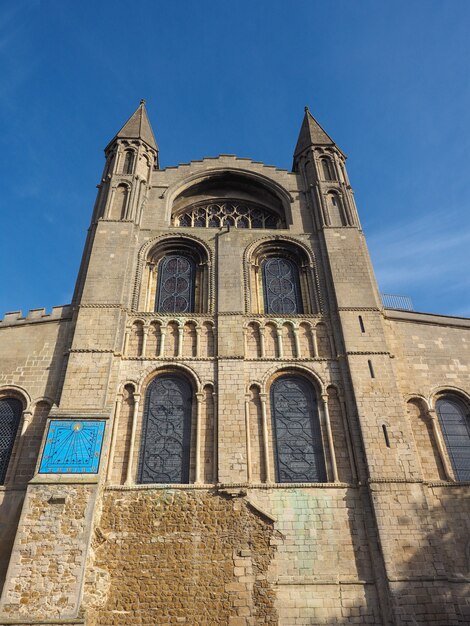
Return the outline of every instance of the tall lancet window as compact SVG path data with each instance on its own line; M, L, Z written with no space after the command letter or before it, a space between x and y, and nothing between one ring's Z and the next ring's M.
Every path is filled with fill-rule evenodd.
M0 400L0 484L4 484L9 462L16 436L23 408L21 403L18 399L12 398L5 398Z
M132 173L133 163L133 159L134 155L132 150L127 150L125 153L124 159L123 172L125 174L130 174Z
M166 375L155 378L149 385L146 397L143 419L143 434L140 458L139 483L185 484L189 482L190 442L191 436L191 411L192 391L190 386L183 378L173 375Z
M452 396L446 396L436 401L436 409L446 444L448 452L455 474L455 478L459 481L470 481L470 413L467 406L457 398Z
M299 482L323 482L327 481L321 431L315 391L309 382L300 377L294 376L285 376L276 380L271 387L271 406L275 445L275 456L278 482L286 483Z
M299 275L297 266L289 259L282 257L269 257L262 264L263 286L264 292L265 312L273 314L295 314L303 312L300 292Z
M159 264L158 273L158 285L155 310L164 313L185 313L194 311L194 306L195 268L193 260L184 255L172 254L162 258Z
M335 180L334 172L332 164L329 158L321 158L321 163L323 171L323 175L324 179L328 181L332 181Z

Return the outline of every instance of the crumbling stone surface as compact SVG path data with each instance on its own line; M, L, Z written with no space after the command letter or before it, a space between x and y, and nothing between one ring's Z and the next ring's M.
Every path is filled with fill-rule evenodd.
M88 626L170 625L182 624L246 626L279 623L274 605L275 595L267 579L268 569L274 554L272 525L248 507L243 500L226 497L210 491L168 490L132 490L105 493L99 531L95 535L95 561L92 567L109 574L109 587L106 602L99 607L93 598L93 589L86 590L85 603Z

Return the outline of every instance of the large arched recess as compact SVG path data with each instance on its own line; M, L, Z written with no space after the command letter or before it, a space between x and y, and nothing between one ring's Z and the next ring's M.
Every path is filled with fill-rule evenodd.
M169 189L166 195L166 215L169 223L172 223L172 217L187 206L200 202L227 199L233 199L249 203L251 202L272 212L281 218L284 227L288 227L292 223L291 204L293 199L286 189L270 178L258 173L243 169L222 167L224 168L214 168L193 174Z

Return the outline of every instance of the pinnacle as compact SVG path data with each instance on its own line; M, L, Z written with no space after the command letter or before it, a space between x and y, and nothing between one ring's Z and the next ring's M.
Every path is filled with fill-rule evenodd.
M309 107L305 105L304 109L305 113L294 154L296 156L307 148L313 145L335 145L335 143L324 130L310 112Z
M158 148L148 117L145 106L145 100L141 98L139 106L137 109L118 132L114 138L140 139L148 144L153 149L158 150Z

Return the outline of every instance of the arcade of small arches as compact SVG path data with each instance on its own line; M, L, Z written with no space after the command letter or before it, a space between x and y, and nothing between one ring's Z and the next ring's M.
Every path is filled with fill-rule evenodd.
M170 318L144 319L138 318L130 320L126 328L122 353L125 358L140 358L144 359L163 358L213 358L215 354L215 326L213 320L206 318ZM261 317L246 322L244 326L244 356L248 359L265 359L269 360L284 359L331 359L335 353L334 339L326 323L320 320L293 320L286 321Z
M335 353L333 336L324 322L306 320L286 321L266 318L250 320L244 327L245 347L245 357L255 359L331 359Z
M126 357L155 358L170 358L174 357L193 358L199 358L214 357L215 330L213 321L209 319L189 319L185 318L171 319L143 319L139 318L130 322L127 326L124 339L123 354Z

